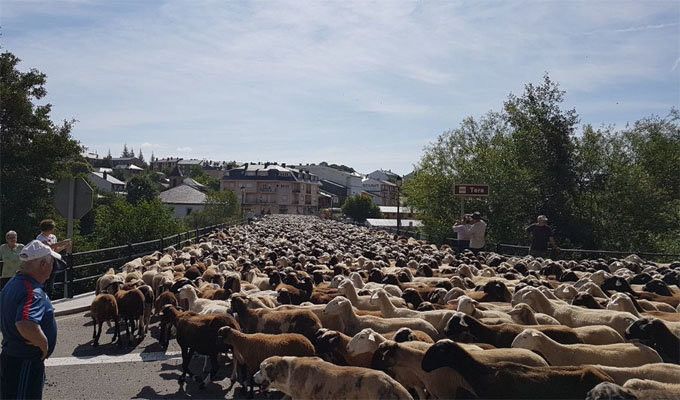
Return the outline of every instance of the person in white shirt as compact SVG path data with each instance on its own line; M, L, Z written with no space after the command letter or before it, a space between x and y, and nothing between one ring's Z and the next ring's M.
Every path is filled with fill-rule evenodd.
M487 223L483 220L482 220L480 212L474 212L472 215L472 219L473 223L470 228L469 232L470 236L470 249L474 254L478 254L478 252L484 248L485 244L485 234Z
M50 219L42 220L39 225L41 232L35 239L39 241L48 246L55 252L59 253L65 250L71 250L72 244L71 240L67 239L59 242L54 234L56 227L54 220Z
M469 248L470 240L470 230L472 222L470 214L464 214L462 221L456 221L456 223L453 227L453 231L457 234L457 250L462 253L465 250Z

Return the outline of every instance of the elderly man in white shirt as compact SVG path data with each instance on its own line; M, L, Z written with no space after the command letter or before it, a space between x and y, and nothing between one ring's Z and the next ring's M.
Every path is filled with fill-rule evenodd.
M474 254L478 254L478 252L484 248L485 244L485 234L487 223L483 220L482 220L480 212L473 212L472 217L473 223L469 230L470 242L470 249Z
M457 221L453 227L453 231L457 234L457 238L456 243L458 252L462 252L469 248L470 242L470 234L469 234L472 222L470 214L465 214L461 222Z

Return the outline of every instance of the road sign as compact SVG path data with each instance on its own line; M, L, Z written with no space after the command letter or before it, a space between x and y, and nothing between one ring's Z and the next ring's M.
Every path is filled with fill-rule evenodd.
M54 198L54 205L58 212L65 218L80 219L92 209L93 200L93 190L83 178L67 179L60 181L55 185ZM71 207L68 206L71 202Z
M482 184L454 184L454 195L462 197L487 197L489 194L489 186Z

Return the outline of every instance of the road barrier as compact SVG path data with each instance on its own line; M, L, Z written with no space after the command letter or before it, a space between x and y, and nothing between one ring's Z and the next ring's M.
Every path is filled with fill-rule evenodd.
M239 218L220 224L195 229L159 239L84 252L69 254L65 256L66 268L55 273L47 284L52 299L56 299L75 296L92 290L94 281L111 268L117 269L129 261L164 249L170 246L184 246L206 236L215 230L242 224L243 220Z

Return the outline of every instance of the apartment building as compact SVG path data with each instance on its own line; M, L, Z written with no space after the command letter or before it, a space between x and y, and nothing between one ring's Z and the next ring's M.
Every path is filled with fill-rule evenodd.
M326 166L313 164L309 164L305 165L299 165L295 167L301 169L309 171L321 179L340 185L344 186L346 189L345 197L360 194L364 191L362 184L362 175L355 172L351 173ZM333 192L338 195L341 194Z
M318 177L306 170L289 168L284 164L267 163L263 164L248 164L228 170L223 177L221 183L221 190L230 190L235 193L240 202L245 213L262 214L288 214L317 215L319 210L319 194L320 182Z
M381 206L396 206L398 202L398 190L397 185L391 182L366 177L362 181L362 187L363 191L372 197L374 204Z

